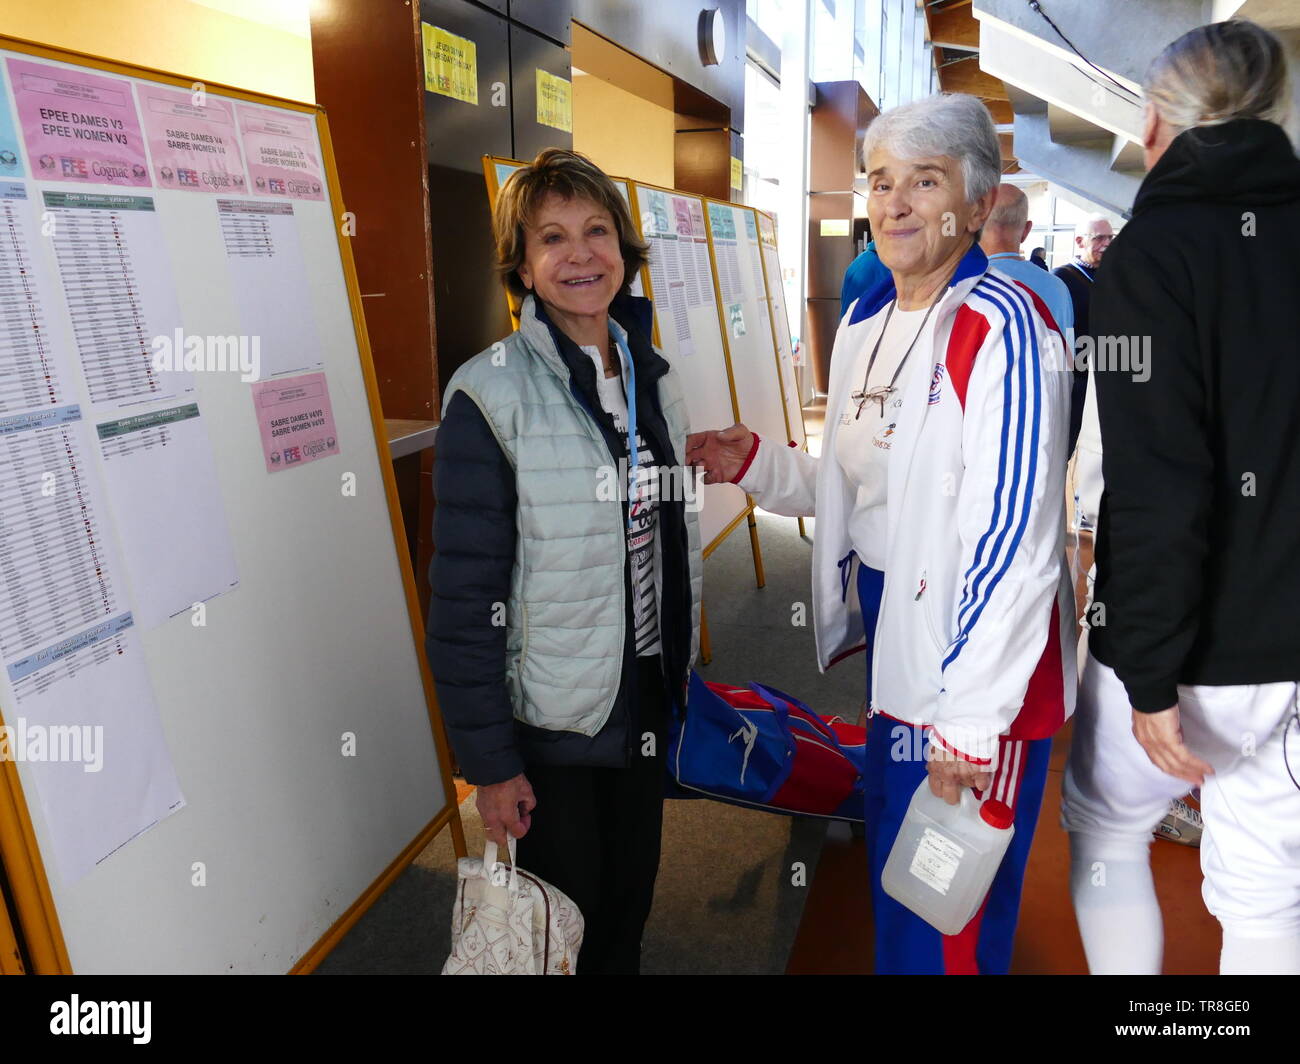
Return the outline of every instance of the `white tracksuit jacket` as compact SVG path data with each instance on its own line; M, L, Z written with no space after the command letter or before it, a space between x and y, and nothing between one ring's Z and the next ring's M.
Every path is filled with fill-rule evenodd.
M1028 288L989 269L977 244L967 253L908 359L904 397L888 470L886 572L873 657L871 711L931 729L931 737L972 762L992 762L1000 735L1027 741L1052 735L1073 710L1076 683L1074 597L1064 557L1066 449L1071 382L1062 342ZM894 294L892 279L856 300L840 324L834 346L821 458L762 440L737 481L763 508L788 516L816 516L812 580L816 646L821 670L863 646L864 632L853 576L848 520L857 493L834 457L836 431L858 381L846 379L862 346L874 343Z

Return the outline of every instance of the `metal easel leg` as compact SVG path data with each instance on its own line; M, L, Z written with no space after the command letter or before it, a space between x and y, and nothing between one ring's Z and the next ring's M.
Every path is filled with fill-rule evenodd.
M765 585L765 576L763 567L761 547L759 540L756 520L751 509L747 516L748 525L755 570L756 586L762 589Z

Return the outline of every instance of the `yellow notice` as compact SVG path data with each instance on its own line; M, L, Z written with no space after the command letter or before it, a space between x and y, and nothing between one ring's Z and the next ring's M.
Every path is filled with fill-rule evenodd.
M733 156L730 159L730 188L737 191L743 191L743 165L741 160Z
M572 133L572 103L571 82L541 69L536 70L536 122L548 126Z
M849 219L821 219L820 224L820 236L842 237L850 235L851 227Z
M421 23L424 52L425 90L472 104L478 105L476 45L474 41L453 34L427 23Z

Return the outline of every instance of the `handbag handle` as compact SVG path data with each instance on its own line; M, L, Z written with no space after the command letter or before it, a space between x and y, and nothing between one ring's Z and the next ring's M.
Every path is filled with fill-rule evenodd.
M486 844L482 868L484 878L494 885L498 885L493 880L493 872L498 862L498 847L495 842L489 839ZM516 854L516 839L507 833L508 841L507 845L510 862L509 869L508 889L512 895L518 893L518 884Z
M784 707L787 711L797 703L809 716L808 723L818 730L821 735L839 746L839 740L835 733L821 717L810 709L790 696L775 689L759 683L751 683L748 687L775 708Z

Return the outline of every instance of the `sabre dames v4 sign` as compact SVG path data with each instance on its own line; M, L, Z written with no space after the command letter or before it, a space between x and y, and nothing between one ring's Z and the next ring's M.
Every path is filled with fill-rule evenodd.
M202 102L195 102L198 94L155 87L140 89L141 111L147 134L155 179L159 187L205 192L245 192L247 185L235 124L233 104L202 94Z

